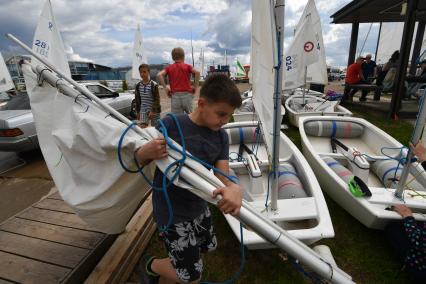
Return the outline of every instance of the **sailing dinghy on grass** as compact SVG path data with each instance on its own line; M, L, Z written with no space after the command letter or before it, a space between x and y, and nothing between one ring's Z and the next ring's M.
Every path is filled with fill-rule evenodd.
M301 117L299 128L302 141L303 153L319 179L322 189L342 207L367 227L381 230L389 221L401 219L400 215L390 209L391 205L403 203L412 209L417 220L426 221L426 173L422 166L416 162L411 164L406 182L402 181L403 169L402 163L406 156L406 151L402 149L403 145L386 133L364 119L351 117ZM360 192L352 180L354 176L358 176L368 187L371 194L367 193ZM401 198L395 197L396 188L400 185L404 185L405 189ZM419 140L413 139L413 143Z
M329 115L350 116L353 114L345 108L339 105L339 101L331 101L312 95L306 95L306 82L326 85L328 81L327 74L326 60L319 14L316 8L314 0L310 0L306 6L297 26L293 41L288 51L285 56L285 65L284 92L302 86L302 95L292 95L285 99L285 106L291 123L297 127L300 116L316 116Z
M275 17L270 1L252 1L252 45L251 56L252 64L251 68L253 89L253 102L260 122L252 121L230 123L224 126L229 135L230 147L230 167L238 179L240 184L245 190L244 200L256 209L258 213L272 221L298 239L305 243L310 244L323 238L329 238L334 236L334 232L326 203L316 178L306 160L297 148L286 135L280 131L281 89L281 73L273 68L278 65L278 59L281 55L276 49L278 39L275 33ZM274 246L248 227L244 231L244 244L250 249L262 249ZM229 215L225 216L234 233L239 237L239 223ZM277 18L277 23L281 28L284 23L283 18Z

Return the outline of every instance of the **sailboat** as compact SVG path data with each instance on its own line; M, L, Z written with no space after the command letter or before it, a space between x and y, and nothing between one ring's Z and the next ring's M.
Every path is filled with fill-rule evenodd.
M228 133L230 144L230 167L244 189L245 187L244 199L261 214L289 232L293 236L307 244L311 244L323 238L329 238L335 236L327 206L316 178L307 162L301 153L286 135L280 131L280 115L281 97L281 74L274 70L278 59L276 47L275 21L273 12L270 6L261 1L252 1L252 46L251 53L252 67L253 101L259 121L246 121L229 123L223 127ZM250 249L264 249L274 246L248 227L244 231L244 244ZM224 215L234 233L239 236L239 223L232 217ZM284 25L282 20L278 25Z
M138 23L134 36L132 56L132 67L126 74L125 78L128 85L132 88L140 81L139 66L143 63L148 63L146 52L144 50L142 36L140 28L140 26Z
M319 116L328 115L351 116L352 114L349 110L339 105L339 101L335 100L324 99L312 94L306 94L306 82L327 84L327 71L324 46L322 36L321 26L319 14L316 8L314 0L309 0L301 17L297 26L294 38L285 57L285 64L286 76L284 80L284 90L293 89L297 87L303 86L303 88L296 91L296 93L288 97L285 101L285 105L291 124L298 127L299 117L304 116Z
M0 92L4 92L12 89L15 87L13 82L1 53L0 54Z

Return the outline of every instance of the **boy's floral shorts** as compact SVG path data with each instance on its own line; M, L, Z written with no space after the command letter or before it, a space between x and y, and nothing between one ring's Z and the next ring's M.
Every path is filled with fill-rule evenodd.
M163 236L168 255L179 279L183 282L191 282L200 279L203 271L203 262L201 256L202 253L204 253L215 250L217 246L217 241L213 226L209 209L207 208L205 212L198 217L191 221L187 221L171 225L167 231L163 233Z

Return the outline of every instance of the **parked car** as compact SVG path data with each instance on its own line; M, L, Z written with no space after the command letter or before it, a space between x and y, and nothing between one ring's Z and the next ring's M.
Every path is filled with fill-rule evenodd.
M30 108L29 99L27 93L23 92L12 95L3 92L0 97L0 151L20 152L38 149L39 145L32 112ZM134 110L132 110L134 95L129 93L121 93L115 92L107 87L98 83L91 83L85 82L81 84L116 110L126 116L130 117L134 116Z

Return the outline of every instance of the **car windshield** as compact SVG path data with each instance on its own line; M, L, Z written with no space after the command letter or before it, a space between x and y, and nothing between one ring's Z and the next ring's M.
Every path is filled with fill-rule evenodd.
M107 89L106 88L99 85L87 85L86 87L94 94L98 97L113 97L113 92Z
M20 92L15 94L11 94L3 92L1 92L0 95L0 110L25 110L30 109L30 105L29 98L26 92Z

